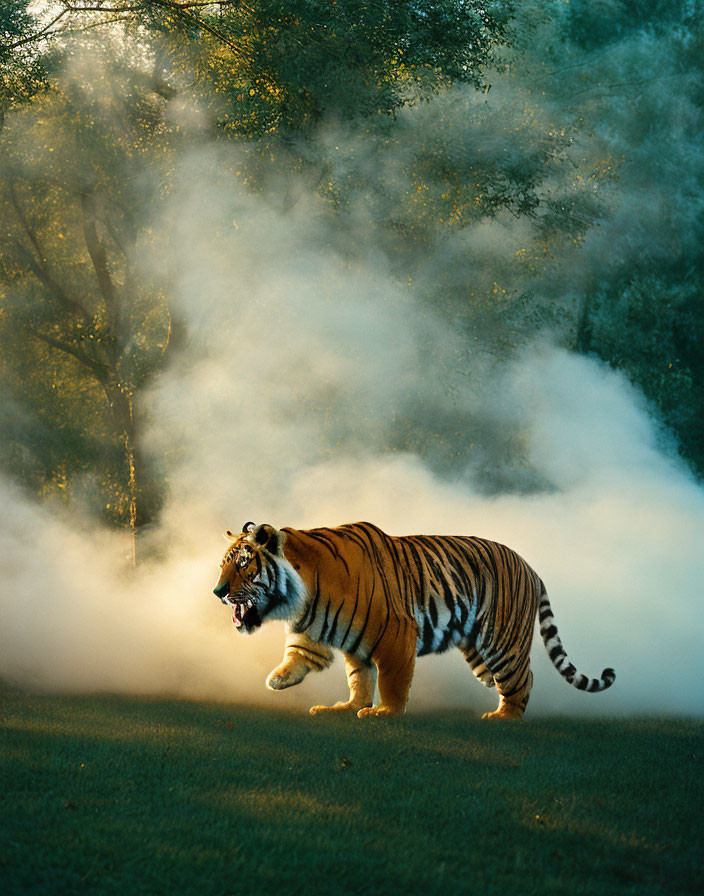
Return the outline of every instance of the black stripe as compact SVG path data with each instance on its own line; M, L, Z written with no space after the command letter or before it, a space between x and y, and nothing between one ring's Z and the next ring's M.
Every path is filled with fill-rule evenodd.
M480 632L480 623L477 617L470 631L466 637L467 641L470 645L472 649L476 649L476 643L478 636Z
M498 662L492 659L491 663L487 665L493 675L495 675L507 666L514 658L513 654L507 652Z
M372 560L374 571L380 581L387 606L391 608L400 624L400 620L396 611L393 589L384 569L384 561L389 559L383 556L380 549L379 542L386 548L387 554L390 553L389 549L390 537L381 530L369 523L358 523L354 525L365 537L365 544L367 556ZM392 563L389 565L394 569L399 587L399 592L401 588L396 564ZM403 600L403 595L397 592L399 597ZM377 579L373 579L374 584Z
M316 610L320 595L319 586L319 577L318 572L316 569L315 591L315 595L313 600L309 604L305 611L303 616L295 626L293 630L298 633L305 631L312 623L315 617ZM310 619L306 623L306 621L310 614Z
M340 561L344 566L348 575L350 574L349 567L345 559L340 553L334 539L324 533L332 531L328 529L317 529L315 530L301 530L301 534L305 535L328 550L336 560Z
M427 591L427 572L417 547L411 538L405 538L404 543L415 564L418 578L418 589L415 596L415 605L420 608L424 608L425 604L425 598ZM414 615L412 608L407 608L409 615Z
M397 544L397 540L385 535L384 542L387 551L391 557L393 571L394 569L398 589L398 593L407 612L412 613L412 606L409 600L409 595L414 588L408 586L413 584L410 578L407 564L405 561L405 551L403 559L399 554ZM392 601L387 605L390 607L397 619L399 618ZM398 543L402 548L402 543Z
M361 642L365 631L368 624L372 601L372 596L370 593L368 600L368 606L363 626L354 642L348 650L349 653L354 654ZM373 588L372 593L373 595Z
M390 617L390 613L387 605L387 611L385 623L381 629L381 632L368 654L368 657L370 660L383 637L387 629Z
M501 694L506 698L510 697L521 691L525 687L529 672L528 668L525 664L521 669L518 677L514 680L512 690L506 690L502 684Z
M458 553L457 562L457 574L462 584L458 589L458 593L466 594L470 601L478 600L478 583L484 579L477 563L477 553L472 539L456 539L456 549Z
M447 553L441 552L442 544L438 539L431 536L412 536L413 540L421 547L430 570L433 576L437 575L437 571L446 568L447 564Z
M496 620L496 614L500 603L501 579L496 563L496 558L493 551L494 543L481 539L474 539L478 556L484 567L479 580L482 584L482 598L478 606L486 610L482 618L482 627L485 632L490 632L493 639L497 631ZM494 588L491 601L487 603L484 598L486 583L486 569L490 570L487 578L493 582Z
M437 609L433 595L429 595L428 600L428 606L430 617L433 627L437 627L438 617Z
M331 642L333 641L336 633L336 629L339 615L344 604L344 598L335 614L328 637L328 641Z
M359 523L354 525L365 537L361 540L366 549L367 554L375 560L380 568L383 561L378 545L378 541L388 539L388 536L379 529L371 524L367 523Z
M341 642L340 647L342 648L343 645L350 632L352 624L354 620L357 608L359 596L361 581L361 577L362 576L358 577L356 594L355 595L355 600L353 608L347 628Z
M424 616L424 620L422 636L422 643L421 648L418 652L419 656L428 654L431 650L434 633L433 629L428 618Z
M434 652L437 654L440 654L446 651L450 645L450 641L452 634L452 628L448 628L444 630L442 638L440 643Z
M329 661L329 657L324 654L315 651L309 648L297 645L292 645L290 649L294 650L296 652L300 652L305 653L319 658L323 660L327 663Z
M325 610L324 618L322 627L320 635L318 640L323 641L324 637L327 630L328 622L328 617L330 605L330 599L328 598L327 604Z
M466 604L464 599L458 599L459 615L459 630L463 632L465 624L469 616L469 609Z
M447 579L443 576L442 581L444 602L450 614L450 621L454 620L456 608L456 605L453 593L448 584Z

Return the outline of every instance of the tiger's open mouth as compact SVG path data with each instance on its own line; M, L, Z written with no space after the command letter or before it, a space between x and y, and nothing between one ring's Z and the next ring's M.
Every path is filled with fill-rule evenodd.
M261 620L256 606L251 598L245 599L230 599L230 602L233 607L232 620L235 627L239 629L244 625L247 630L254 629L261 625Z

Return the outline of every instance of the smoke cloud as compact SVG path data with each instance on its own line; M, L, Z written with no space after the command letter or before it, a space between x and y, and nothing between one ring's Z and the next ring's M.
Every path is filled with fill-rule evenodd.
M512 545L537 569L546 582L566 648L579 667L594 675L611 663L618 672L617 685L605 695L583 695L566 686L551 667L538 640L534 652L535 684L532 709L538 713L701 713L701 632L694 609L704 563L695 541L704 521L704 493L684 472L659 452L652 426L624 379L590 361L545 346L511 365L495 388L503 394L504 411L522 415L533 462L559 486L549 493L487 497L469 483L437 478L414 455L354 457L343 451L336 458L305 461L305 424L290 447L296 454L281 461L287 476L274 469L268 485L260 453L237 443L238 413L189 448L205 443L208 450L188 463L189 474L176 484L167 523L172 547L166 560L141 567L136 578L123 575L124 549L114 535L78 532L6 488L3 554L7 560L2 608L2 673L5 678L39 687L177 694L294 707L321 699L337 699L345 685L341 664L282 695L265 692L262 679L279 658L284 629L275 623L248 639L236 634L225 610L211 594L221 552L218 530L250 518L303 526L370 518L392 533L422 532L479 534ZM463 705L478 710L491 705L494 696L475 683L459 653L424 659L418 662L410 709ZM229 462L220 469L213 465L221 438L229 443ZM183 400L199 404L200 389L188 396L191 378L179 388ZM258 408L276 434L266 395ZM282 344L269 342L269 350L278 356ZM239 388L253 387L246 377Z
M620 375L594 359L568 354L548 336L501 360L478 331L472 341L449 320L431 312L425 299L433 282L470 271L477 282L491 282L493 269L513 270L518 288L528 288L515 264L516 247L530 238L525 222L501 217L460 233L429 250L416 284L408 289L377 240L371 205L356 195L342 227L332 225L324 203L301 184L273 185L258 199L242 187L236 151L200 140L180 158L176 185L153 252L139 260L151 277L162 272L175 287L174 311L184 323L188 339L180 360L163 373L142 400L149 423L148 448L165 466L171 492L159 526L151 535L154 555L131 573L122 536L68 519L1 483L0 678L26 686L63 690L169 694L297 708L345 696L343 662L284 693L268 693L263 680L281 657L284 633L278 622L245 639L234 630L227 611L212 594L225 544L220 533L250 520L300 528L369 519L392 534L473 534L504 542L522 554L545 581L566 650L579 669L593 676L613 665L617 683L603 695L584 695L567 686L552 668L538 637L533 654L535 681L529 714L701 714L704 710L701 649L704 628L696 611L704 569L699 533L704 532L704 490L678 460L639 393ZM646 231L657 213L656 190L640 159L615 190L602 228L570 257L571 285L550 271L540 285L547 293L577 288L610 250L633 251L623 222L638 208ZM508 112L525 99L526 86L497 75L490 112L478 94L459 92L407 114L408 139L424 140L437 129L437 116L457 122L458 145L472 136L460 127L469 111L495 118L494 139L482 149L501 154ZM478 685L458 652L418 661L409 711L446 707L493 708L497 696ZM594 140L636 144L641 123L667 89L654 83L645 109L615 108ZM320 139L340 148L339 165L370 166L379 161L359 136L331 128ZM608 66L637 66L645 38L627 38L615 47ZM379 181L403 178L397 151L375 173ZM684 192L695 162L682 156ZM659 150L637 143L651 165ZM554 93L539 113L556 115ZM277 202L279 187L296 201ZM497 492L501 476L512 487Z

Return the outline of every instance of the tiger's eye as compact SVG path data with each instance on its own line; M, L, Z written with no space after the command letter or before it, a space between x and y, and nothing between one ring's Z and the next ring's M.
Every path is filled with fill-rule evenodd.
M253 552L251 548L246 546L241 548L236 558L236 563L238 568L242 569L248 565L253 555Z

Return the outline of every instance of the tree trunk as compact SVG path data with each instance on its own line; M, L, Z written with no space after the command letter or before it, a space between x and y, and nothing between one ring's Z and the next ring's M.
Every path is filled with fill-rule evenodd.
M139 449L138 435L133 406L133 393L119 384L105 387L105 389L111 411L123 446L125 469L125 477L128 499L129 528L131 541L132 565L137 566L137 531L143 515L140 504L140 493L143 467Z

